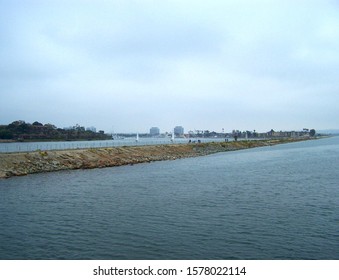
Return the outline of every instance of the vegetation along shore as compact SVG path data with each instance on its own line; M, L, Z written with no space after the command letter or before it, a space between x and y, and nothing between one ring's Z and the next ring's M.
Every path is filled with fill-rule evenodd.
M286 138L284 139L274 139L266 140L244 141L199 143L144 146L129 146L106 148L67 150L40 151L16 153L0 153L0 178L8 178L14 176L21 176L29 174L64 170L83 169L101 168L141 163L154 161L171 160L180 158L201 156L219 152L233 151L243 149L273 145L306 140L303 138Z

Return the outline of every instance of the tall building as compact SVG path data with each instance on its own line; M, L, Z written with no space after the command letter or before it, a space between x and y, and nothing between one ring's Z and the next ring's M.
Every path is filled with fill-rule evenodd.
M176 136L180 136L184 135L184 128L181 126L176 126L174 129L174 133Z
M153 136L158 136L160 133L160 129L157 127L154 127L150 128L150 135Z

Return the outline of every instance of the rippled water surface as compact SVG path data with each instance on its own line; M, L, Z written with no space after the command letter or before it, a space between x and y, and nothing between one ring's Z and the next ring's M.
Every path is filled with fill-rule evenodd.
M339 168L339 137L224 153L202 157L102 169L71 171L31 175L4 180L0 180L0 259L339 259Z

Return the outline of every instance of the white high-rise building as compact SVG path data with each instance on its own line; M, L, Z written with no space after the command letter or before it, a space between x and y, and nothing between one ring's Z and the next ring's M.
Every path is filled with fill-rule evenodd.
M174 133L176 136L180 136L184 135L184 128L181 126L176 126L174 129Z
M154 127L150 128L150 135L153 136L158 136L160 133L160 129L157 127Z

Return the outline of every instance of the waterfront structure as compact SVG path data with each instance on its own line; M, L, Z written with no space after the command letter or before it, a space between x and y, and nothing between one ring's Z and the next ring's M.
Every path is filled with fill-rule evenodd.
M184 128L181 126L177 126L174 128L174 132L175 136L183 136L184 134Z
M160 129L157 127L154 127L150 128L150 135L152 136L156 136L160 135Z

